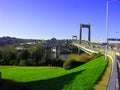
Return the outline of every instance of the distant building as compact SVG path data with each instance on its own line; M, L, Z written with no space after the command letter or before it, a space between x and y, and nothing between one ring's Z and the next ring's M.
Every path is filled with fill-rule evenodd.
M26 44L31 45L35 45L37 43L35 42L26 42Z
M20 46L16 47L16 50L21 51L19 50L24 50L25 48L23 46Z

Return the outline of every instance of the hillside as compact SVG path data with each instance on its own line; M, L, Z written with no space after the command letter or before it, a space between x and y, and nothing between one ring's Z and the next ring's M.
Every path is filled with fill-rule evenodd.
M2 72L2 78L4 79L2 83L3 85L0 89L0 90L4 90L4 88L16 88L20 90L92 90L94 86L94 85L99 79L101 75L104 71L106 67L107 63L107 61L104 61L104 57L102 56L85 64L73 69L69 70L64 70L63 68L53 67L27 67L9 66L0 66L0 72ZM9 81L7 80L13 80L11 81L7 82Z
M26 42L38 41L37 40L31 39L24 39L13 37L5 36L7 37L0 37L0 46L2 46L14 44L18 44Z

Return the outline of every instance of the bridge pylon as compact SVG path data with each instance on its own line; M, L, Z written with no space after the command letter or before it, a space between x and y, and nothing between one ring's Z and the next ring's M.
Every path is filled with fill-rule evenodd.
M88 42L91 42L91 28L89 24L80 24L80 33L79 42L81 45L82 39L82 28L88 28Z

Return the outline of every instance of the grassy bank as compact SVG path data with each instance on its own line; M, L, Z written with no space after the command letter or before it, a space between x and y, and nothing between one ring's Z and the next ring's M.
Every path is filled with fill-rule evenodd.
M112 68L112 63L113 65L112 60L112 58L109 58L108 56L108 64L105 70L105 71L101 77L100 81L98 82L97 83L94 87L94 90L107 90L107 88L111 74Z
M107 64L107 61L104 61L104 57L102 56L98 58L76 68L69 70L64 70L63 68L53 67L26 67L8 66L0 66L0 72L2 72L2 78L5 79L2 84L6 83L6 79L7 80L13 80L8 82L7 81L7 85L10 86L9 83L14 86L15 84L17 88L18 87L22 85L23 86L29 90L62 90L92 90L94 86L94 85L99 79L99 78L103 72ZM1 90L1 88L4 90L4 85L0 88L0 90ZM22 89L20 88L19 90L23 90L23 87ZM11 88L13 88L12 86Z

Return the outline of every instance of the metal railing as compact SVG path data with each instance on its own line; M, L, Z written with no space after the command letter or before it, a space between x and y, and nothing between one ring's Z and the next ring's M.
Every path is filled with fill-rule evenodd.
M120 82L120 78L119 80L120 76L119 77L120 73L119 62L115 54L114 55L114 61L112 70L109 82L108 87L108 89L106 90L120 90L120 84L119 86Z
M120 90L120 61L118 59L117 70L118 74L117 72L118 79L118 89Z
M104 47L99 44L95 44L88 42L82 42L79 44L79 41L73 41L73 44L77 46L79 45L80 46L88 49L92 51L94 51L104 53Z
M111 73L110 80L109 81L107 90L116 90L116 76L117 72L116 74L117 70L117 62L118 61L114 60L113 67Z

